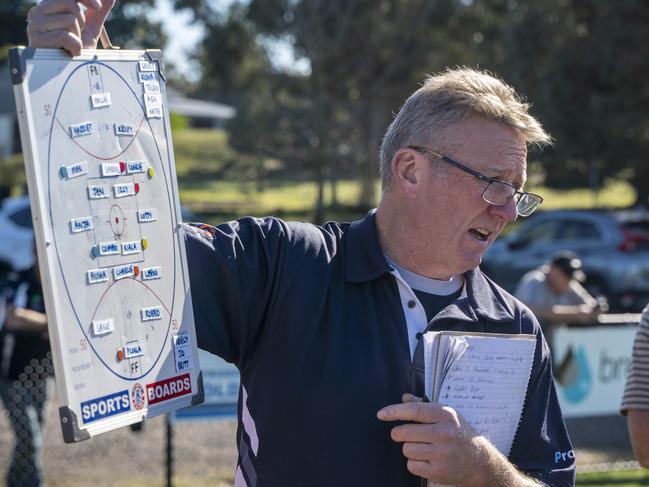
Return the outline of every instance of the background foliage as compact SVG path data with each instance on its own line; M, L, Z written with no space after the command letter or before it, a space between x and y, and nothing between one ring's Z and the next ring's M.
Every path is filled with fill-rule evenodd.
M353 204L358 210L371 207L377 200L377 152L383 132L397 108L428 74L462 64L490 70L509 82L533 104L532 111L555 137L555 147L530 155L532 183L554 189L589 188L595 191L613 181L627 182L633 190L633 204L649 204L649 165L644 161L649 150L649 94L647 59L643 49L649 42L649 11L642 0L589 0L321 0L235 0L231 2L196 0L172 0L175 9L189 11L206 34L193 53L201 72L197 82L185 80L176 71L175 84L195 96L234 105L238 114L226 128L230 164L225 172L206 170L214 176L252 181L262 191L271 177L314 182L315 220L322 220L325 211L349 204L348 195L341 199L339 181L356 181L359 188ZM160 25L147 18L155 0L120 0L107 25L114 43L125 47L163 47L166 39ZM9 44L25 43L25 13L34 2L23 0L4 0L0 7L0 57ZM301 66L277 62L277 47L286 46ZM175 128L186 122L174 120Z

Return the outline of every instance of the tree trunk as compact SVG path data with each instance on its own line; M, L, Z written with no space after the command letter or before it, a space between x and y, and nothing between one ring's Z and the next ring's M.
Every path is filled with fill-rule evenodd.
M359 205L365 208L370 208L376 205L376 184L378 150L382 127L382 118L378 113L376 101L368 93L365 99L362 113L364 132L363 136L365 149L361 164L361 191Z
M331 198L330 207L338 207L337 194L337 182L338 178L337 169L337 161L336 157L331 156L333 157L329 157L329 179L331 191Z
M647 181L649 181L649 171L644 170L642 175L635 177L632 182L633 186L636 191L636 198L633 206L638 206L649 207L649 185L647 185Z

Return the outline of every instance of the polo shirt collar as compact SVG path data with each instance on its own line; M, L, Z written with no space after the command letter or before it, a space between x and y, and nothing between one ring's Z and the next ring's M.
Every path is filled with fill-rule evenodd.
M501 290L482 273L481 269L477 268L464 273L465 285L461 295L457 300L436 316L434 320L448 318L465 321L491 323L504 323L516 321L512 300L506 298Z
M383 252L380 246L376 224L375 214L376 210L372 209L364 219L351 223L348 232L346 247L346 267L345 274L347 282L358 283L369 282L379 277L385 273L390 272L391 268L384 258Z
M497 323L502 323L514 321L513 303L504 297L501 290L485 277L478 267L465 273L465 285L461 296L453 303L437 315L435 319L449 318L475 322L482 321ZM371 281L392 270L385 258L379 242L375 216L376 209L372 209L364 219L351 223L347 233L345 277L348 282L355 283L362 283Z

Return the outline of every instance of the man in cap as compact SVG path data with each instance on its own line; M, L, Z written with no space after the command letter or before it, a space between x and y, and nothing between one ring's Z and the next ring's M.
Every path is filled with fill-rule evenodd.
M581 284L585 279L581 261L572 251L562 251L553 255L548 264L529 272L523 276L515 291L514 295L530 307L540 322L547 341L551 346L552 327L557 324L582 324L592 322L602 310L597 301Z

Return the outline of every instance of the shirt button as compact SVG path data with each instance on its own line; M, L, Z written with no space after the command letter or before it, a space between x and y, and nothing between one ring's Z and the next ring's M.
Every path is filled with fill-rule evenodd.
M416 339L419 340L421 339L422 335L422 334L423 333L420 332L416 333Z
M412 309L416 306L416 302L413 300L409 300L407 304L410 309Z

